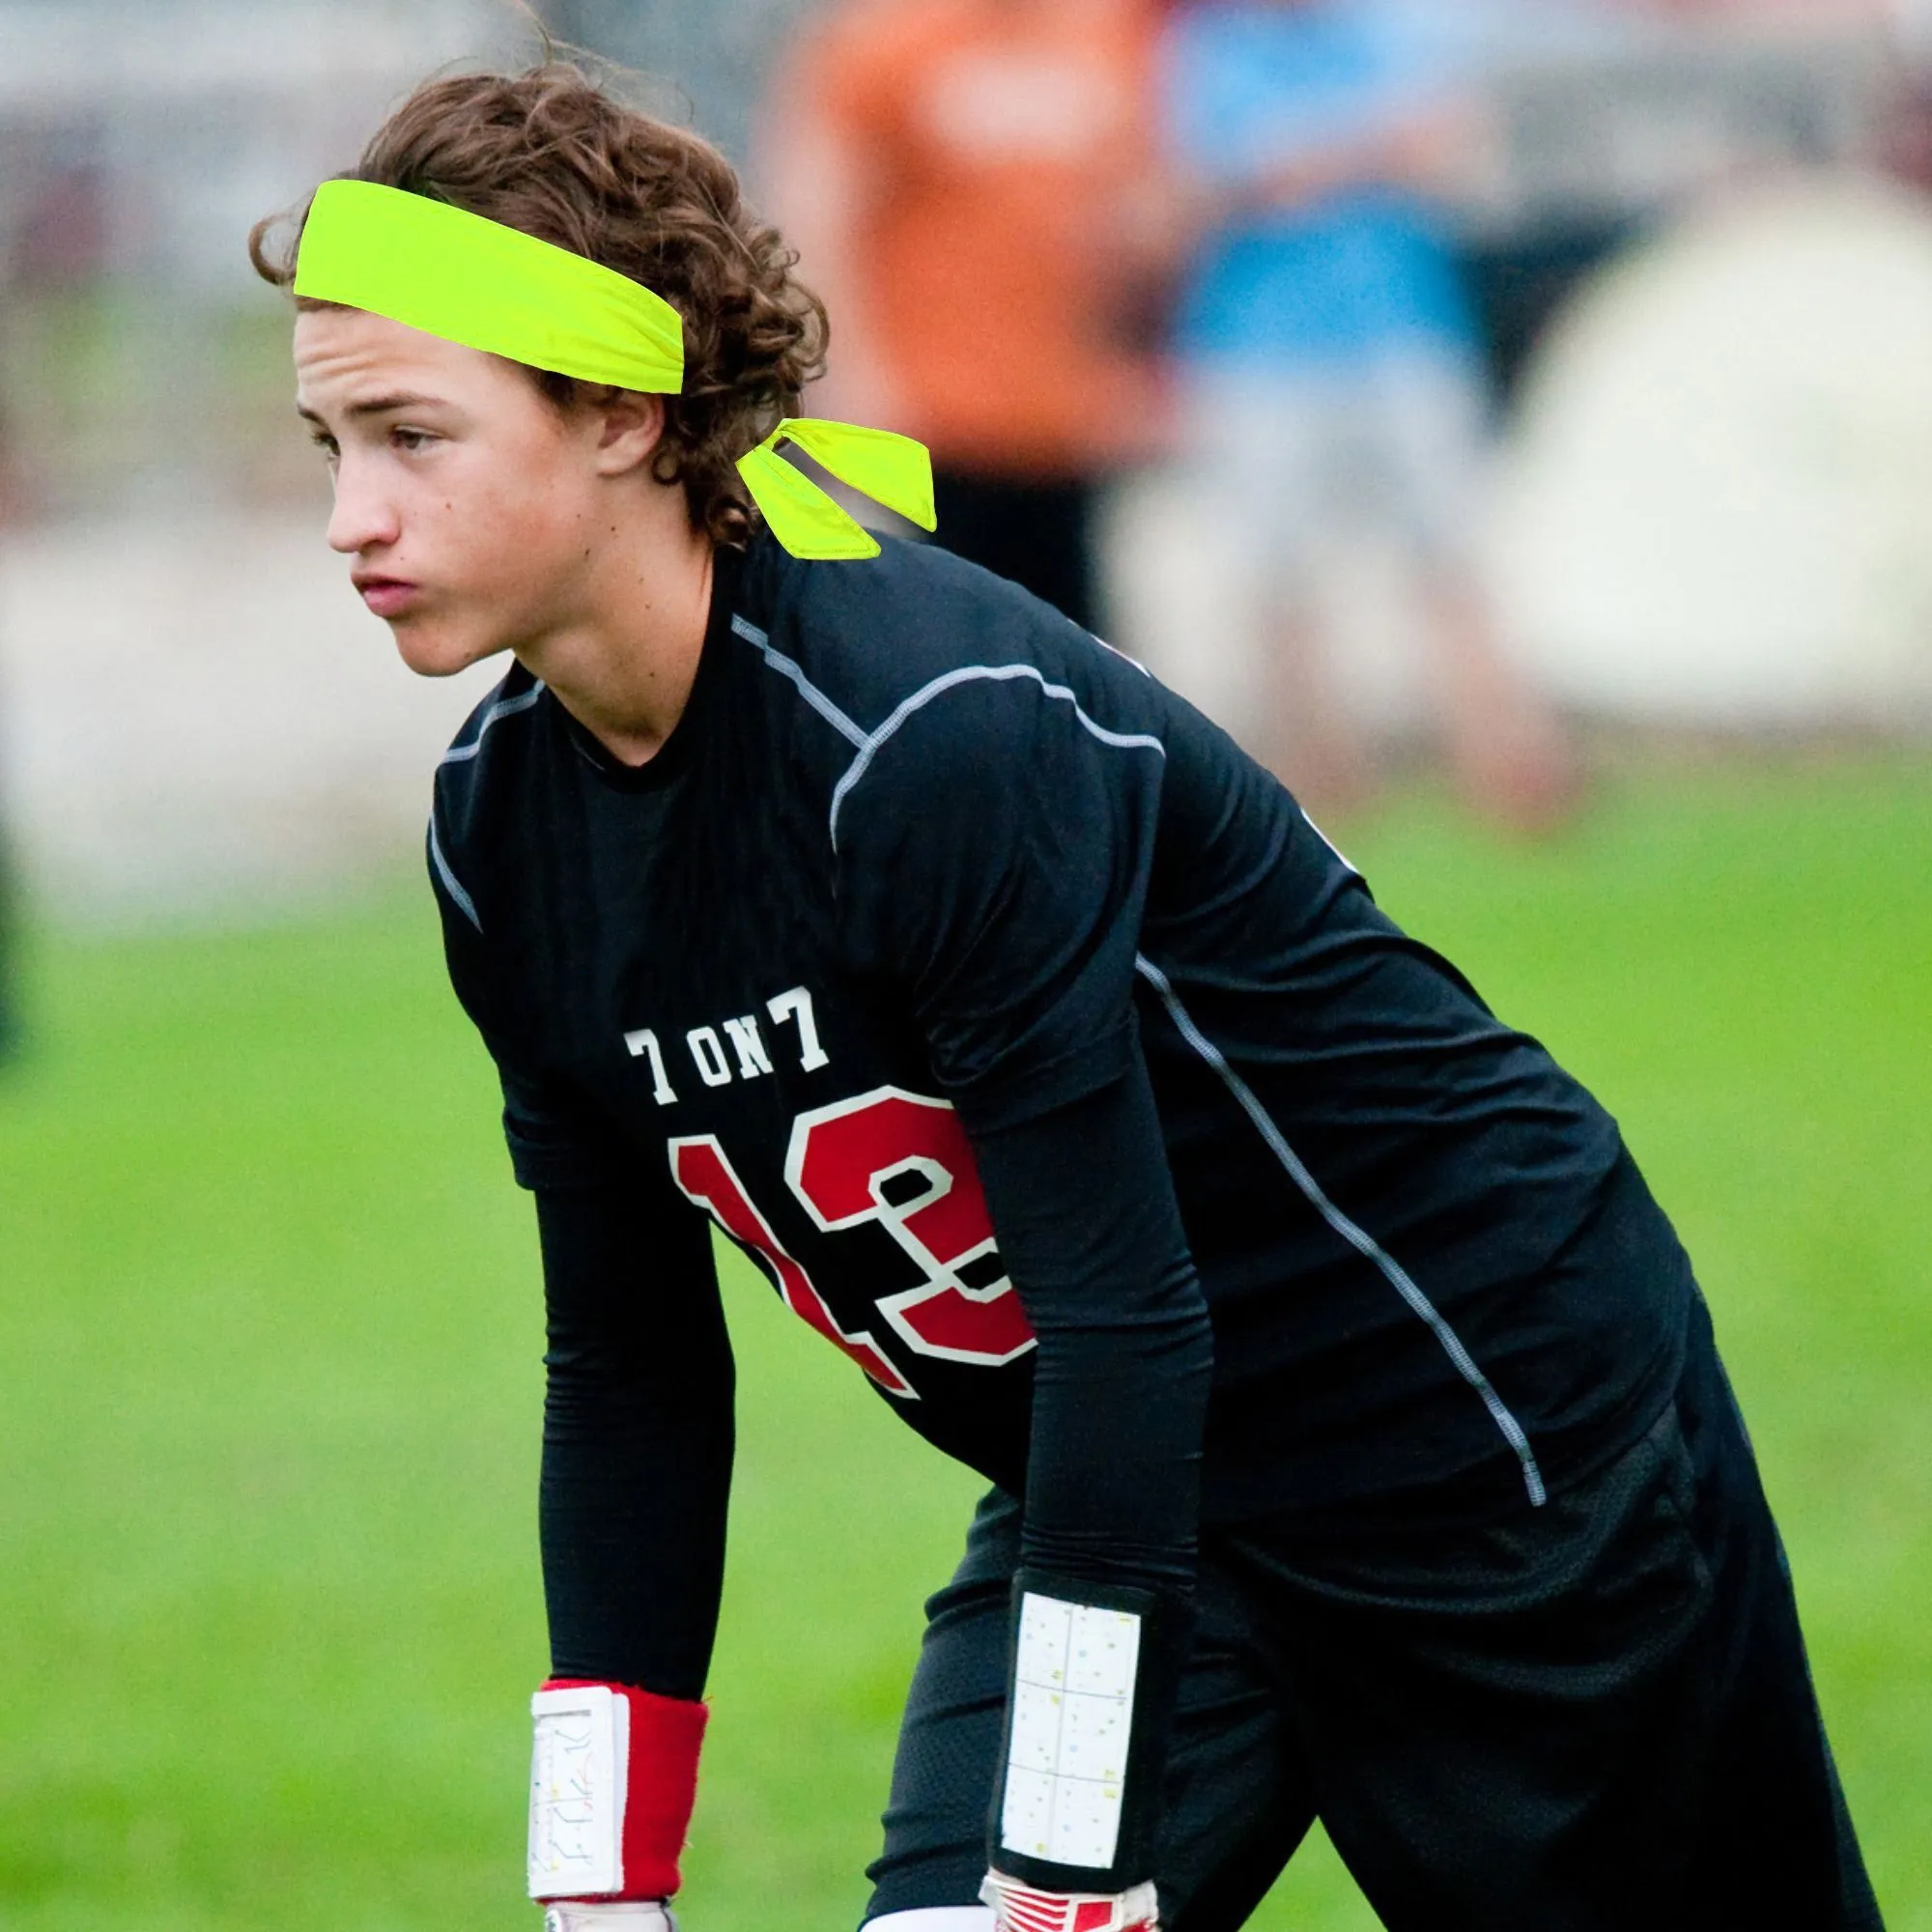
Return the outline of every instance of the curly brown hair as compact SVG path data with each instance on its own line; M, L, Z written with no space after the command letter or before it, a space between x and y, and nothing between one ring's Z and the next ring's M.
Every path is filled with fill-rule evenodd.
M665 397L667 424L651 465L658 481L683 483L694 528L732 546L746 543L759 520L734 464L798 407L803 387L823 371L828 327L823 302L791 275L798 256L747 204L731 163L709 142L614 98L572 61L557 59L548 34L542 61L518 73L480 72L432 78L415 88L369 141L355 167L340 176L430 196L563 246L640 282L668 299L684 319L685 378L681 394ZM256 273L280 289L292 286L308 202L256 221L247 240ZM561 418L623 391L519 363ZM292 218L295 232L273 256L264 246L268 231ZM297 295L297 310L346 306Z

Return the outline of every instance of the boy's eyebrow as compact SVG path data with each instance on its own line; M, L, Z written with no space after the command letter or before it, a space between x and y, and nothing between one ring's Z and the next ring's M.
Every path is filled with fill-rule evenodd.
M343 413L352 418L376 414L398 409L440 405L443 399L413 392L396 392L350 404ZM326 426L323 416L298 403L295 412L303 419Z

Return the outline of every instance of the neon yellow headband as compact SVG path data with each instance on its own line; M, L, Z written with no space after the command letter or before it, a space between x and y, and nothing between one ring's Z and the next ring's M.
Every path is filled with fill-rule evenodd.
M441 338L582 380L643 392L679 394L683 384L683 320L656 292L596 262L509 226L418 194L356 180L323 183L312 199L299 245L294 293L376 313ZM809 417L786 418L736 466L776 539L803 557L866 557L880 554L876 540L803 472L776 455L780 440L794 440L836 476L929 530L936 527L929 455L922 443L892 432Z

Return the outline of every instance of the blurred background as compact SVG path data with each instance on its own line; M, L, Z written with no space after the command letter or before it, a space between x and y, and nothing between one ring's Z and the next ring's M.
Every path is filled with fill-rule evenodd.
M942 540L1019 579L1188 695L1289 780L1408 928L1443 950L1610 1105L1700 1267L1791 1550L1827 1717L1890 1924L1932 1929L1932 1643L1919 1609L1932 1583L1932 6L1846 0L536 0L543 20L641 107L697 127L727 151L833 308L832 366L806 409L917 434L935 454ZM389 108L434 70L533 59L530 21L496 0L0 0L0 1925L28 1929L519 1925L526 1697L545 1664L533 1526L542 1321L531 1214L508 1180L490 1065L447 991L419 852L433 759L498 668L437 685L410 677L326 543L327 471L294 420L288 309L247 268L246 229L352 161ZM923 1594L951 1567L974 1486L903 1435L734 1261L743 1446L706 1784L688 1869L694 1932L854 1921ZM1258 1925L1364 1929L1374 1919L1322 1843L1301 1855Z

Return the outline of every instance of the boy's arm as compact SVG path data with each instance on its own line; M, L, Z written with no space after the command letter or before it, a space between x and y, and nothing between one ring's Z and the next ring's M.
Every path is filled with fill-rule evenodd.
M536 1193L549 1329L539 1519L554 1675L631 1683L667 1696L695 1700L702 1694L716 1624L733 1449L733 1363L717 1287L708 1223L683 1202L668 1211L616 1186L576 1190L541 1186Z
M1088 1917L1069 1910L1066 1925L1152 1926L1153 1856L1168 1732L1190 1637L1202 1446L1214 1347L1209 1318L1181 1225L1150 1079L1136 1045L1128 1070L1102 1088L1025 1120L974 1133L970 1102L961 1101L1003 1257L1038 1340L1020 1569L1014 1580L1015 1662L1009 1684L1003 1780L990 1824L988 1902L1016 1927L1050 1921L1054 1901L1086 1900ZM1075 1701L1087 1731L1056 1720L1064 1698ZM1069 1829L1079 1800L1092 1813L1081 1830Z
M668 1172L646 1170L580 1094L530 1062L497 988L475 905L455 869L432 816L428 853L453 989L489 1048L502 1086L504 1133L517 1180L536 1195L549 1337L539 1521L554 1673L534 1697L527 1884L534 1899L570 1902L561 1928L603 1922L659 1932L641 1905L675 1892L706 1714L701 1695L717 1621L733 1444L733 1367L718 1293L708 1222L673 1189Z
M1003 1789L995 1804L989 1856L996 1874L1036 1889L1029 1898L1122 1898L1152 1878L1166 1730L1190 1635L1203 1433L1212 1350L1210 1320L1185 1237L1138 1030L1134 987L1166 767L1158 688L1015 591L983 589L984 661L935 681L856 772L835 827L841 900L856 965L901 987L973 1149L1001 1254L1037 1341ZM1035 631L1050 668L1019 658L1019 626ZM1056 1722L1063 1699L1079 1696L1080 1726Z
M701 1696L717 1623L733 1446L733 1366L717 1290L707 1223L684 1204L609 1185L536 1189L548 1315L547 1385L539 1513L553 1674L533 1703L536 1730L532 1786L529 1892L540 1899L659 1900L676 1891L705 1719Z

